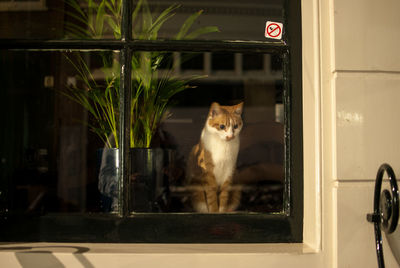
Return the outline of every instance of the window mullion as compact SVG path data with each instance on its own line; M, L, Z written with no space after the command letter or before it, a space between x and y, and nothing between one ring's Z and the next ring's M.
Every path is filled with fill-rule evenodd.
M119 147L119 192L119 215L123 217L129 215L129 206L130 184L129 176L130 170L129 159L130 137L130 116L131 105L130 101L131 91L131 59L132 51L126 44L131 41L132 35L132 15L131 6L132 1L128 0L123 0L122 5L121 39L125 44L121 50L120 65L121 63L120 90L120 131L119 138L120 142Z

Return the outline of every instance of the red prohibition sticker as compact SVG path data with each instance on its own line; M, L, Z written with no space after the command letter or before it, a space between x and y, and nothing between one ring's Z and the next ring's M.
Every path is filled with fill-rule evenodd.
M266 26L265 33L265 37L267 38L276 39L280 40L282 37L283 28L283 24L278 22L267 21Z

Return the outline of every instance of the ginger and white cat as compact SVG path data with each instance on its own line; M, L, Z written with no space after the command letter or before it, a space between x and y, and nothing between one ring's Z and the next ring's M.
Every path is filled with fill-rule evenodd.
M200 142L193 147L188 159L186 173L187 184L192 191L191 202L195 211L200 212L229 212L235 210L240 202L240 191L231 189L233 176L236 169L236 163L240 145L239 134L242 128L243 124L241 116L243 108L243 102L233 106L222 106L215 102L211 106L209 111L207 120L201 134Z

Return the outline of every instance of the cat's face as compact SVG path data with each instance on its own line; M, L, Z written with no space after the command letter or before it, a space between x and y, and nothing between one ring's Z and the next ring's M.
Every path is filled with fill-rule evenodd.
M215 102L211 105L208 117L207 126L208 130L213 133L217 135L223 140L229 141L233 139L238 136L242 128L243 124L241 116L243 108L243 102L239 104L231 106L222 106Z

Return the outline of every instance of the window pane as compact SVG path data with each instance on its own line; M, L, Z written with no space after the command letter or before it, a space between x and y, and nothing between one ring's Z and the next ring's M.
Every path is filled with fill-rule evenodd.
M264 58L261 56L263 55L255 54L244 54L243 57L243 70L247 71L252 70L262 70L264 66Z
M191 39L214 40L239 40L266 41L265 34L266 21L283 22L283 0L269 0L265 1L255 0L243 2L238 0L234 1L221 0L217 1L204 1L198 0L190 1L182 0L177 2L166 0L157 1L147 0L133 2L133 38L151 40L158 39ZM121 12L121 6L122 0L112 1L89 1L93 4L89 7L88 0L42 1L18 2L5 1L0 2L0 38L58 39L75 39L120 38ZM275 39L268 39L269 42Z
M214 70L214 53L203 53L204 69L182 69L177 62L199 57L199 53L136 52L134 55L132 97L133 103L131 145L132 174L131 179L131 212L213 212L211 202L216 202L219 208L225 199L229 208L219 212L282 212L285 180L285 152L282 71L272 71L270 67L271 54L255 54L251 56L262 60L262 66L256 70L242 70L242 59L244 55L236 53L224 53L223 57L232 59L231 70ZM211 106L214 101L222 105L221 110L216 110L215 121L208 120L214 111ZM233 109L229 115L225 112L241 102L244 103L242 116ZM168 69L157 70L156 63L162 60L171 62ZM205 135L210 139L218 139L214 148L205 147L206 140ZM217 157L223 164L223 174L218 173L219 164L215 162ZM236 138L239 150L236 158L234 151ZM214 183L216 188L208 190L206 185ZM149 136L143 135L147 129L153 129ZM195 153L196 148L201 148L202 152ZM236 132L234 124L241 126ZM231 177L232 181L223 186ZM142 168L151 168L151 172ZM201 147L195 147L201 142ZM144 147L153 149L138 149ZM208 156L200 157L202 153ZM224 191L227 197L222 197ZM232 164L231 170L227 165ZM213 196L218 200L212 200Z
M174 11L175 15L167 20L158 31L158 37L170 39L174 39L178 36L181 38L211 40L231 40L274 41L274 39L266 39L264 35L267 21L271 21L283 23L283 0L270 0L262 1L258 0L244 1L234 0L236 1L226 0L211 1L193 0L189 1L185 0L178 1L160 0L162 1L148 0L148 4L153 15L154 20L160 16L160 14L175 3L179 4ZM199 15L195 20L187 32L180 30L190 16L199 12ZM137 25L136 32L139 33L141 28L142 18L139 16L135 24ZM137 35L134 38L143 39L143 36Z
M132 118L130 148L130 157L132 166L130 211L135 212L204 212L195 208L193 186L199 186L188 181L189 164L192 148L201 141L200 136L205 127L212 103L217 102L223 106L231 106L243 102L243 128L236 134L240 142L237 158L232 160L232 183L226 186L229 198L236 198L229 212L281 212L283 207L284 183L284 130L282 92L282 72L270 69L271 54L254 54L263 61L263 68L259 70L243 70L241 63L245 55L224 53L224 57L233 59L233 70L213 70L212 53L195 53L135 52L133 56L132 89ZM118 53L110 51L95 52L2 52L1 63L7 79L2 89L3 126L5 130L2 134L2 177L7 179L2 181L1 192L2 208L14 211L89 212L117 212L119 195L117 186L118 150L109 148L119 148L119 74ZM182 69L178 63L200 57L204 59L203 69ZM219 146L228 146L232 141L223 141ZM137 148L153 148L151 152ZM229 158L227 154L222 153L222 158Z
M235 60L234 54L230 53L213 53L212 56L212 69L213 71L224 70L234 70L235 64L234 60Z
M5 78L1 90L1 104L2 114L1 121L3 128L1 142L1 193L0 198L2 212L6 209L13 212L94 212L104 210L111 201L101 195L99 180L99 168L102 159L99 150L113 133L110 125L99 124L108 102L118 107L118 100L114 85L118 85L119 71L115 72L108 81L104 81L104 72L112 73L118 54L108 51L79 53L43 52L0 52L0 64ZM91 110L85 109L82 104L90 105ZM114 131L118 131L118 121L116 123ZM118 118L109 117L110 122ZM94 100L98 99L96 107ZM108 95L103 94L108 90Z
M66 0L62 1L54 0L47 1L43 0L36 1L0 2L0 38L50 39L97 39L102 38L109 39L120 38L121 8L122 0L112 1L107 0L107 5L101 4L101 1L89 1L93 4L89 7L87 0Z
M184 70L203 70L204 68L204 54L202 53L181 53L180 57L181 63L181 69Z

